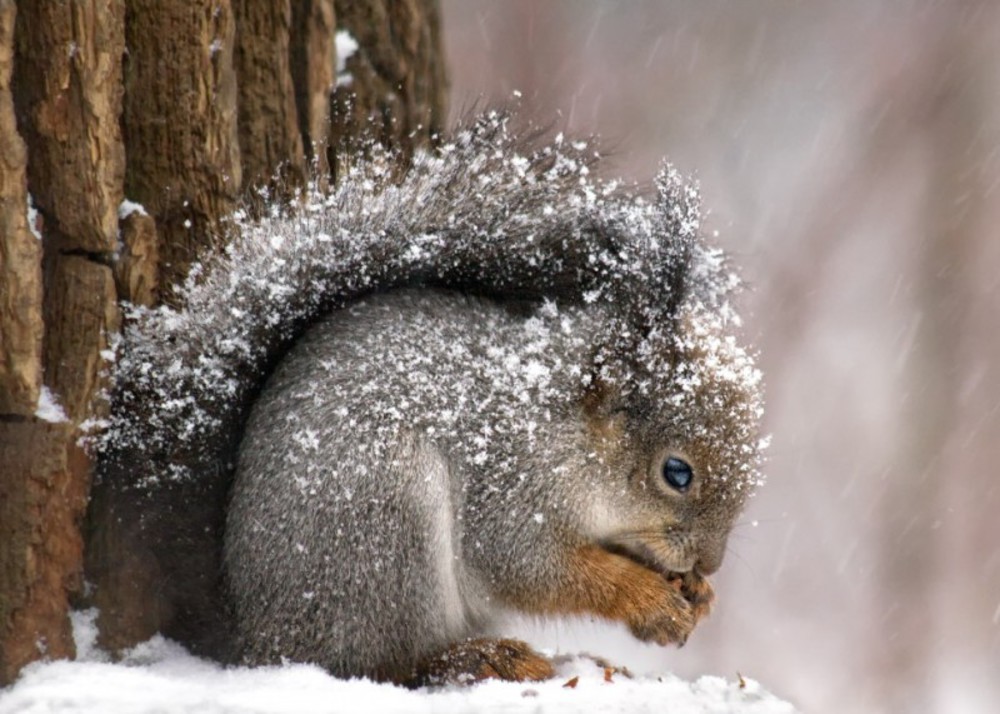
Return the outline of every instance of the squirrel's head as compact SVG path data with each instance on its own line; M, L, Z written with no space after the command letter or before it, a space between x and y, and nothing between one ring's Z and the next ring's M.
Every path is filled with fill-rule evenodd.
M732 315L696 305L684 308L672 329L647 333L629 358L596 378L583 404L587 424L611 485L596 500L592 515L596 539L609 549L665 574L695 571L706 576L719 568L730 531L747 498L759 482L763 443L758 427L762 413L761 378L752 358L725 329Z

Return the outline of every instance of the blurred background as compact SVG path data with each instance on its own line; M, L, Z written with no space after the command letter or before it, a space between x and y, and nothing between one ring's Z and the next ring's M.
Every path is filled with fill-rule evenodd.
M773 434L767 482L732 535L727 562L715 579L718 607L682 650L638 646L622 630L594 625L520 624L531 639L553 648L609 653L635 668L668 670L690 679L705 673L750 676L808 712L1000 712L1000 187L1000 2L841 2L517 0L443 0L443 19L454 117L479 99L506 100L519 89L524 113L577 133L599 133L612 156L610 172L648 184L663 156L699 178L717 242L736 257L752 290L743 299L748 338L758 346L768 386L767 427Z

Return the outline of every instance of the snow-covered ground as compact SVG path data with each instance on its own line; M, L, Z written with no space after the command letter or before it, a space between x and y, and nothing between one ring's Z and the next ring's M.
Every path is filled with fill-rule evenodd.
M605 670L587 657L572 658L560 665L557 679L539 684L488 682L466 688L410 691L365 680L338 681L316 666L300 665L260 668L226 668L193 656L178 645L158 636L132 650L120 663L109 663L107 655L94 647L93 613L76 613L73 623L79 651L79 660L31 664L13 686L0 691L0 714L60 714L79 713L110 714L216 714L231 713L265 714L343 712L581 712L651 712L675 714L792 714L795 708L763 690L756 681L704 676L691 683L668 674L629 677L616 672L607 682Z

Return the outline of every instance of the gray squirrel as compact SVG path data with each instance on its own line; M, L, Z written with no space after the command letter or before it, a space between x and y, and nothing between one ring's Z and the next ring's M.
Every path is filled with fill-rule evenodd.
M551 677L551 662L522 642L490 636L500 612L591 615L623 622L641 640L682 644L713 599L707 576L719 568L731 527L760 478L760 373L735 336L740 323L729 302L738 284L721 253L702 242L698 193L667 166L658 177L653 200L593 177L597 156L590 143L511 132L509 115L489 111L401 171L391 153L378 151L343 177L335 192L294 211L240 222L238 239L195 271L179 291L179 306L135 311L123 337L115 367L109 424L97 440L98 478L92 507L102 514L87 567L100 595L102 583L123 582L131 557L153 563L154 582L145 584L157 627L199 652L241 663L313 662L335 674L409 683ZM129 558L100 558L102 541L127 542ZM126 617L111 599L100 612L106 626Z

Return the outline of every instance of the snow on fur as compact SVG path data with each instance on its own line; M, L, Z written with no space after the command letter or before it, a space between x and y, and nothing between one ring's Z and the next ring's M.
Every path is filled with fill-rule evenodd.
M124 469L133 485L147 488L165 480L196 479L231 470L237 436L257 389L280 356L307 326L326 314L370 293L406 286L434 285L487 295L550 301L553 305L604 304L618 317L595 341L593 363L601 376L628 388L665 383L664 371L672 371L691 388L670 393L670 400L690 399L693 409L719 409L730 403L745 411L738 434L716 435L715 444L727 440L740 467L737 478L749 488L760 481L756 431L760 412L759 375L750 356L731 333L739 322L728 303L736 282L721 254L702 243L698 190L667 165L657 177L655 201L594 177L597 154L589 142L568 141L561 135L546 143L513 134L507 114L492 112L482 116L435 151L419 154L402 178L393 154L375 149L372 159L352 169L331 196L312 192L299 210L277 210L257 222L242 213L234 218L238 236L226 249L194 268L178 295L180 308L133 309L115 367L110 426L95 438L102 469ZM710 394L696 385L714 385ZM735 391L743 401L728 399Z

